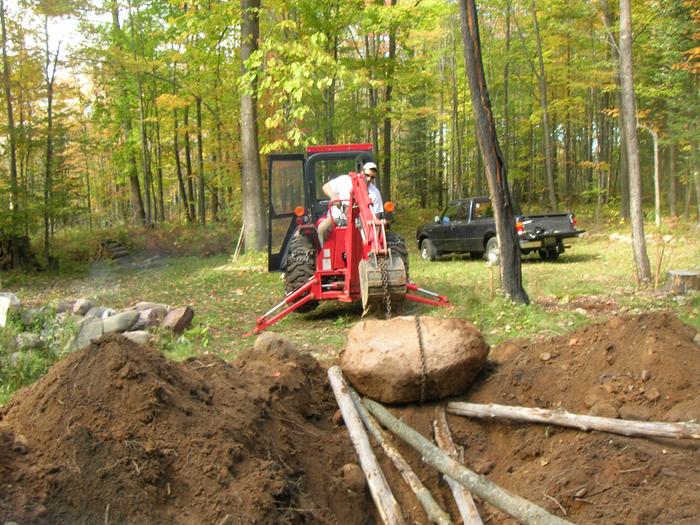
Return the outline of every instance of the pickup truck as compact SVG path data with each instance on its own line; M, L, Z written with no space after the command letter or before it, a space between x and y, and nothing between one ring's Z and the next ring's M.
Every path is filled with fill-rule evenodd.
M451 201L441 214L435 217L433 223L424 225L418 228L416 237L421 256L425 260L436 260L444 253L470 253L473 258L482 258L485 254L487 259L494 261L498 259L498 247L493 209L489 197L483 196ZM525 255L536 251L542 259L551 261L557 259L578 237L584 230L577 230L575 214L571 213L550 214L526 216L520 215L515 216L515 226L520 245L521 253Z

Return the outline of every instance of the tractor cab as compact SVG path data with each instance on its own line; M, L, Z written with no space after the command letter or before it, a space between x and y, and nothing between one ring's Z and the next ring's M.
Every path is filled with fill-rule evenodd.
M364 163L374 161L373 148L371 144L344 144L346 145L308 146L305 154L275 154L269 156L269 169L268 186L269 204L268 227L268 271L285 271L288 261L287 255L290 241L298 228L303 225L315 225L328 210L329 201L322 190L324 184L335 177L353 172L359 172ZM302 208L304 213L297 216Z

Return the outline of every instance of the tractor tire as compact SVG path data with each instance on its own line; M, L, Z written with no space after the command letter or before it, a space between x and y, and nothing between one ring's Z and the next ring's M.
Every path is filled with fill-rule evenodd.
M485 248L485 254L486 260L493 264L497 264L499 262L500 252L497 237L492 237L488 239Z
M409 274L409 262L407 246L403 237L391 231L386 231L386 235L387 247L391 249L392 256L399 256L401 259L404 265L406 275L406 279L408 282Z
M293 292L305 284L308 280L312 278L316 269L316 252L310 241L304 236L299 235L292 238L289 244L289 248L287 262L287 268L284 276L285 284L285 292L288 294ZM319 302L315 300L311 300L300 307L295 311L299 313L304 313L312 311L318 307Z
M434 245L430 239L423 239L420 244L420 249L421 259L433 261L437 260L439 255Z

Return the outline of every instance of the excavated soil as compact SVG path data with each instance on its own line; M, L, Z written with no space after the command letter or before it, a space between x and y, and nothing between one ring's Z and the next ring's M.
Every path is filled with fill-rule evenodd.
M175 363L118 337L108 337L55 365L46 377L20 393L0 413L0 522L35 523L191 523L236 524L311 523L356 524L374 523L370 496L350 490L341 473L343 464L357 461L344 427L332 424L336 406L323 369L311 356L300 354L285 344L250 351L231 364L209 357ZM454 440L465 449L465 463L494 482L575 523L614 524L697 523L700 512L700 444L684 440L634 438L548 426L490 420L482 421L447 415ZM510 341L492 349L489 363L462 400L551 408L653 420L700 420L700 348L693 341L694 331L669 314L616 317L557 339ZM455 518L458 514L445 483L405 445L396 443L436 498ZM428 524L426 516L389 463L379 454L383 468L409 523ZM390 409L428 437L436 414L445 402ZM514 523L505 514L477 500L486 524Z

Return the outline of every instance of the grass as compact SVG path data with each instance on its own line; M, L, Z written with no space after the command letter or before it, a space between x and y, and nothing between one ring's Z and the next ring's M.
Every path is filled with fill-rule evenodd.
M603 231L588 234L555 262L544 262L534 255L523 258L522 270L524 286L532 302L527 306L515 305L500 296L498 268L489 267L484 261L452 256L435 262L420 261L411 231L402 231L410 245L411 278L422 287L448 296L453 307L436 309L413 303L406 303L407 313L467 319L476 325L492 345L513 338L561 335L585 324L605 319L613 312L639 312L653 310L673 310L690 325L700 330L700 294L675 297L636 284L631 244L625 235ZM203 353L214 353L228 359L253 343L253 338L243 336L254 327L256 317L280 301L283 294L283 283L279 273L267 273L265 255L242 256L235 262L227 255L167 258L163 267L134 272L122 270L110 263L98 262L71 269L68 274L4 275L3 284L24 302L38 306L62 299L90 298L98 304L118 309L142 300L166 303L172 306L190 305L196 313L193 327L183 335L159 334L164 354L178 360ZM323 360L335 359L344 348L347 331L360 319L360 306L327 302L310 314L293 314L270 329L289 338L300 348ZM696 230L676 228L673 239L650 238L648 242L649 257L655 267L663 246L660 275L665 276L668 269L697 269L700 261L700 241ZM5 393L43 373L45 362L8 387ZM42 360L48 362L60 356L59 350ZM6 358L5 369L11 364Z

